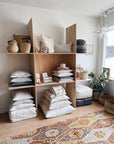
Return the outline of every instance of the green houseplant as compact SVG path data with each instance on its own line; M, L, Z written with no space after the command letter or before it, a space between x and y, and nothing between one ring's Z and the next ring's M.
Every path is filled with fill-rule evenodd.
M93 80L89 81L89 87L93 89L93 99L98 101L99 99L99 95L102 93L104 93L105 85L106 80L107 80L109 79L105 78L105 75L107 71L105 68L102 73L99 75L98 76L92 72L89 74L88 73L89 77L93 78L91 79Z

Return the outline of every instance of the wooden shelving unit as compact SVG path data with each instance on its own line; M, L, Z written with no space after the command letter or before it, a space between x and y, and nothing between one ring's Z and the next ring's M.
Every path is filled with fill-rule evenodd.
M35 53L36 46L35 44L35 40L33 34L34 33L32 20L31 18L27 26L28 30L28 35L30 36L32 44L32 52L30 53L24 54L26 53L8 53L8 55L29 55L30 59L30 70L33 76L34 80L34 85L18 87L13 87L9 86L9 90L13 90L26 88L30 88L32 89L32 93L35 99L35 103L37 108L38 106L38 92L39 88L48 86L57 85L61 85L65 84L66 86L66 90L68 97L69 95L70 101L71 101L73 106L76 107L76 71L76 24L73 25L67 28L66 29L66 43L72 42L73 44L73 52L71 53L45 53L47 54L41 53ZM40 73L42 75L43 72L47 72L49 77L50 76L52 75L52 71L57 68L60 64L61 63L66 63L66 65L72 69L73 69L74 77L74 81L72 82L67 82L57 83L59 82L43 83L44 82L37 84L36 81L36 73Z

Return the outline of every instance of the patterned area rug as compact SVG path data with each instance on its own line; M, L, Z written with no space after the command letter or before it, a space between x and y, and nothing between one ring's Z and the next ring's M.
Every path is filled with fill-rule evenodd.
M101 112L97 112L86 114L88 115L83 116L73 119L69 119L61 122L55 123L51 125L36 129L31 132L29 132L19 135L12 137L10 137L3 139L0 140L0 144L114 144L114 116L111 115L103 111L99 111Z

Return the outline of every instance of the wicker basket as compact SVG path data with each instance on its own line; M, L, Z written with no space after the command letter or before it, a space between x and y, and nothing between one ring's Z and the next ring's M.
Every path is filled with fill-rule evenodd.
M103 105L105 105L105 101L108 100L113 100L113 96L106 94L101 94L99 97L99 102Z
M92 100L99 101L100 92L93 92L92 98L94 99Z
M104 107L106 111L114 115L114 100L106 100L105 102L105 106Z
M7 48L8 52L13 53L17 53L19 50L16 40L10 40L12 41L8 41L8 47Z
M25 53L30 53L31 48L31 44L32 43L23 41L21 42L20 43L20 52Z
M31 49L31 47L30 36L26 35L14 35L16 34L13 35L14 39L18 42L19 49L20 47L20 52L23 53L30 53Z

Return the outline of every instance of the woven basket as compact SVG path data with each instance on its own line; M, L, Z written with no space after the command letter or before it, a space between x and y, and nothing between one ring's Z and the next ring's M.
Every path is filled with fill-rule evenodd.
M112 96L107 94L108 95L105 94L101 94L99 97L99 102L103 105L105 105L105 101L108 100L113 100L113 97Z
M104 107L106 111L114 115L114 100L106 100L105 102L105 106Z
M99 101L100 92L93 92L92 98L94 99L92 100Z
M10 40L12 41L8 41L8 47L7 48L8 52L13 53L17 53L19 50L16 40Z
M31 43L25 42L20 42L20 52L23 53L30 53L31 47Z

